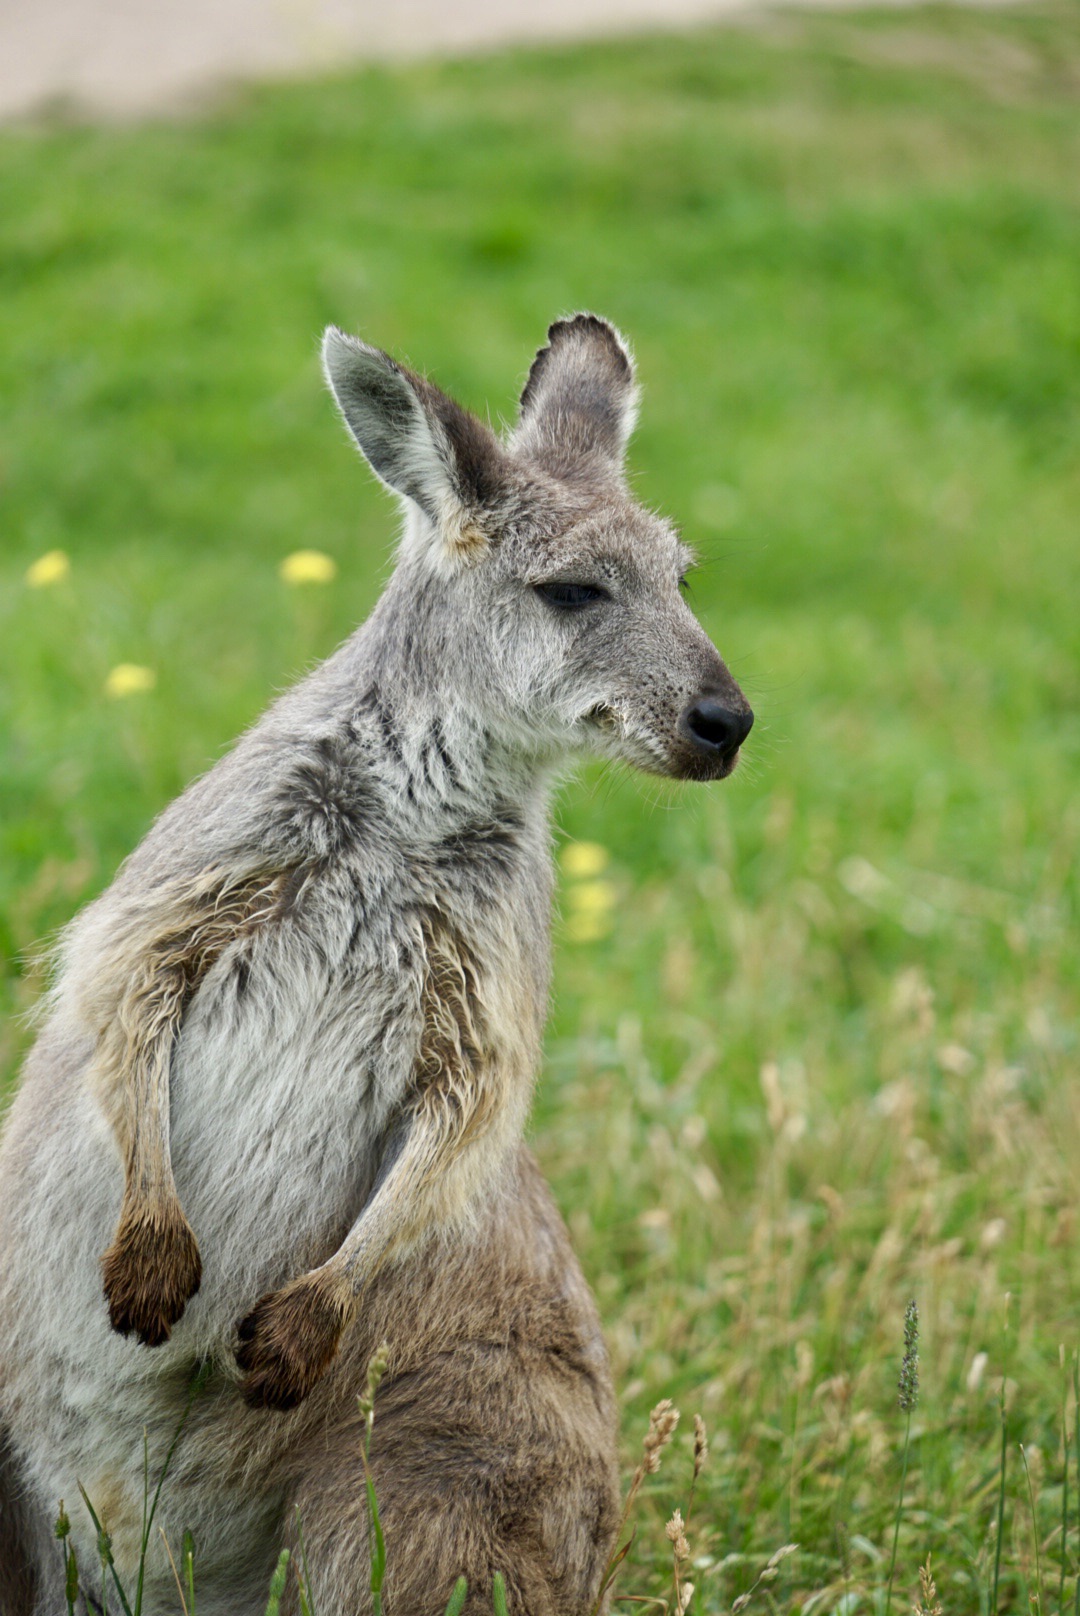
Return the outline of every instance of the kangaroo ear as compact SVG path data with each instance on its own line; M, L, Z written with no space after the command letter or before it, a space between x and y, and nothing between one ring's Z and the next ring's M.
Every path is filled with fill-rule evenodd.
M550 325L547 346L538 351L521 397L519 419L513 445L559 476L621 475L626 448L636 418L637 392L629 346L610 323L592 314L583 313Z
M415 503L429 519L446 554L464 560L483 549L496 530L495 511L508 482L508 460L490 429L433 385L400 365L387 354L330 325L324 335L322 349L324 374L342 415L359 448L377 475L394 491Z

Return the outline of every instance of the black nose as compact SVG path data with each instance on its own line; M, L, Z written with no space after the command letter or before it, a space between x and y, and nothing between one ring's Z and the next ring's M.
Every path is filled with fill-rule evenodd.
M735 710L715 696L705 694L700 697L687 708L682 717L681 727L700 750L726 757L733 756L750 732L754 720L752 711L745 707Z

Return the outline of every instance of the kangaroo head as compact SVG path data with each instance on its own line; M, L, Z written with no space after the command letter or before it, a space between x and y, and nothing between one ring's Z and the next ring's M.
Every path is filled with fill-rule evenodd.
M322 346L326 376L346 423L373 470L407 505L405 531L394 585L395 611L409 613L439 650L448 703L465 705L511 744L541 758L576 751L627 761L655 774L686 779L712 780L731 773L754 718L745 698L680 592L691 556L670 523L636 503L627 490L623 461L637 406L633 367L627 347L612 325L590 314L556 322L531 367L515 428L506 441L428 382L364 342L329 327Z

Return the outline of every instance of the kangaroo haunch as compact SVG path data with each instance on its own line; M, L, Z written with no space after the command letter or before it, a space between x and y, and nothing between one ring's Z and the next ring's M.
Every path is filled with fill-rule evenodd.
M490 1612L491 1573L502 1570L515 1616L582 1616L592 1607L618 1515L614 1399L596 1312L558 1214L521 1138L539 1063L549 979L550 793L557 768L572 754L620 760L669 778L711 780L730 774L753 719L743 696L679 592L689 557L673 528L630 498L622 466L637 396L627 346L604 320L585 314L553 325L530 373L508 441L377 349L330 328L322 348L327 378L350 433L407 512L396 570L370 620L162 814L106 892L68 928L46 1021L7 1124L0 1159L0 1611L5 1616L61 1616L67 1607L51 1520L65 1497L80 1565L96 1563L96 1533L76 1500L80 1481L103 1519L121 1579L133 1584L141 1550L144 1429L154 1472L178 1423L196 1365L211 1366L173 1461L156 1519L173 1545L194 1533L199 1616L262 1616L271 1566L301 1519L319 1616L368 1612L367 1523L356 1401L371 1350L389 1340L390 1368L379 1394L373 1461L389 1552L384 1598L388 1616L440 1616L459 1573L470 1579L469 1612ZM172 1570L157 1532L147 1558L144 1610L175 1609Z

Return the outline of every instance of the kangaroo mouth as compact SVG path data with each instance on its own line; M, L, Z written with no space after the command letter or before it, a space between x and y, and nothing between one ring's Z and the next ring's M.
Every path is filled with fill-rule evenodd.
M657 748L655 752L635 755L632 762L644 772L662 778L695 783L709 783L728 778L737 768L741 749L737 748L723 755L709 755L692 748L678 748L664 752Z
M680 752L671 770L672 777L681 780L704 783L727 779L736 770L742 750L738 747L728 754L711 757L695 752Z
M587 714L587 721L604 740L603 753L629 763L648 775L681 781L707 783L727 778L736 770L741 752L741 743L723 750L694 743L691 737L677 736L674 747L650 732L635 736L627 733L616 709L600 703Z

